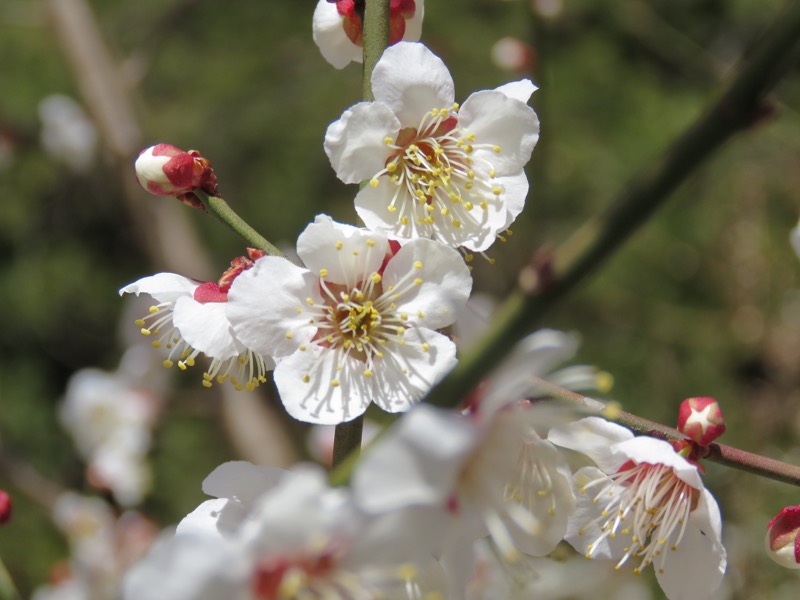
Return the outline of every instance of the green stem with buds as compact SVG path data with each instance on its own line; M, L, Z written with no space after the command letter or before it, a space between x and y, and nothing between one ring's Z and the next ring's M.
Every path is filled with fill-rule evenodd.
M213 214L221 221L247 242L249 246L262 250L271 256L286 257L282 252L254 229L233 210L224 199L215 196L211 196L198 189L192 191L200 200L208 211Z
M365 13L363 21L363 68L362 91L363 100L369 101L374 100L371 85L371 79L372 71L389 42L390 0L365 0ZM332 465L334 469L343 463L349 457L354 462L361 445L363 424L363 415L352 421L336 425Z

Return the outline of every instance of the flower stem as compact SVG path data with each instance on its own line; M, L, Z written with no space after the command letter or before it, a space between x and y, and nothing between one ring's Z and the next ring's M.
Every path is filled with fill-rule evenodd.
M540 379L537 383L537 389L545 391L548 397L579 410L600 415L629 429L635 433L669 441L685 440L686 436L677 430L622 410L607 406L598 401L559 387ZM702 458L733 468L800 487L800 467L722 444L713 443L706 447Z
M365 101L374 100L371 84L372 71L389 42L390 0L366 0L363 24L363 63L362 96ZM351 455L353 461L357 456L361 446L363 423L363 415L350 422L337 425L335 430L332 468L335 469Z
M800 3L790 3L787 9L767 31L718 101L673 142L661 157L633 178L606 211L591 219L554 252L540 254L520 273L518 290L502 305L489 331L471 352L462 357L453 371L431 390L425 401L440 406L456 406L488 372L499 364L517 342L539 322L545 313L594 272L637 231L678 186L697 170L701 163L737 132L745 130L770 111L763 98L794 63L800 51Z
M192 191L201 201L208 211L212 213L220 220L241 237L252 247L262 250L271 256L286 257L281 251L262 236L256 231L246 222L229 206L225 200L219 197L211 196L198 189Z

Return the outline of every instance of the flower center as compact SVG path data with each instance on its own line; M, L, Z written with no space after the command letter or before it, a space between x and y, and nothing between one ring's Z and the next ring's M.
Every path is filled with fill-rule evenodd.
M590 558L598 543L607 538L615 538L618 534L630 537L630 542L624 549L625 553L615 568L620 569L629 558L640 558L641 562L633 571L638 573L659 558L659 571L663 573L663 565L666 554L663 550L675 551L683 536L691 511L696 507L699 496L698 490L676 476L672 468L665 465L627 462L616 474L590 481L579 490L582 495L589 487L603 486L593 502L605 500L607 504L599 517L589 524L600 526L600 536L587 546L586 556ZM585 528L578 533L585 534Z
M310 314L309 322L316 327L317 331L310 343L333 353L340 371L346 359L354 359L363 364L362 376L369 378L374 376L376 363L396 346L405 344L404 334L409 326L409 315L397 311L397 301L415 287L424 283L418 273L423 267L422 261L415 261L412 269L392 285L384 286L383 275L377 271L353 285L334 283L326 280L328 273L326 269L321 269L319 283L322 299L320 303L309 297L305 307L298 307L298 313L306 312ZM303 381L309 383L322 362L318 361L312 371L303 376ZM337 377L329 383L334 387L340 386ZM420 350L429 351L428 343L423 343ZM299 349L305 352L309 346L301 345ZM295 334L288 332L286 337L291 338Z
M401 224L428 238L433 228L444 226L459 229L466 223L476 227L485 221L486 213L491 205L498 205L504 190L497 182L495 169L489 160L475 157L475 149L489 149L499 154L501 150L500 146L476 143L476 134L467 132L458 126L458 104L449 108L433 109L425 114L416 128L407 128L400 131L396 139L387 138L383 141L393 151L382 170L371 179L370 184L373 188L380 186L380 177L387 177L397 187L386 209L391 213L395 213Z

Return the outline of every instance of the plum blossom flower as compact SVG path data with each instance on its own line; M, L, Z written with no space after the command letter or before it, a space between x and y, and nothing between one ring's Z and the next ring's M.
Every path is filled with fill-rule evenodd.
M453 519L445 546L464 549L465 538L470 541L489 534L507 562L519 561L521 553L540 555L548 554L563 537L574 504L569 467L554 446L536 433L537 410L528 407L510 406L491 415L464 416L458 413L420 405L403 418L362 460L354 475L353 488L357 503L371 513L413 505L438 507L442 519Z
M204 488L212 487L222 496L211 505L217 510L205 510L202 506L190 516L191 527L182 522L175 535L162 538L147 557L129 572L123 587L123 598L176 600L228 598L246 600L277 600L295 598L323 598L338 599L387 597L387 592L413 583L419 557L430 555L423 542L426 536L418 521L395 514L385 518L369 517L357 510L345 488L328 488L325 472L309 465L297 466L294 471L264 470L242 463L227 463L212 474L213 483L206 482ZM256 480L247 482L241 475L256 474Z
M351 62L363 62L363 17L365 6L364 0L319 0L313 16L313 38L325 59L337 69L342 69ZM424 10L424 0L390 0L390 20L389 43L394 44L402 40L411 41L420 40Z
M596 417L589 417L550 432L548 438L557 445L582 452L594 460L599 467L583 467L575 473L574 480L578 492L576 514L571 518L565 540L589 558L615 560L618 569L630 561L637 563L633 572L639 572L652 563L661 588L671 600L706 599L720 585L726 568L726 553L721 541L721 520L718 506L712 495L704 488L697 465L686 460L667 442L648 437L634 437L629 430Z
M203 386L210 387L215 381L220 382L229 381L238 390L246 388L251 390L266 380L265 373L275 365L268 353L259 354L246 347L235 335L226 314L229 288L236 277L254 264L250 258L238 257L218 282L201 282L173 273L161 273L141 279L122 288L119 293L149 294L158 303L151 306L148 315L136 321L143 335L156 337L152 343L155 348L166 348L168 354L162 365L168 369L176 363L182 371L194 365L196 357L202 353L212 360L203 377ZM258 257L264 253L249 250L251 256Z
M324 147L337 176L346 183L371 182L358 193L355 202L357 212L368 228L386 231L392 239L432 238L453 247L463 246L472 251L485 251L522 210L529 187L523 170L538 139L539 125L537 114L526 104L536 87L527 79L510 83L493 90L482 90L471 95L460 108L455 102L453 81L444 63L421 43L401 42L386 50L373 71L372 85L375 101L357 103L327 128Z
M113 373L92 369L85 369L75 373L69 380L65 396L59 408L59 417L63 426L73 438L79 452L87 464L87 478L93 486L110 491L118 502L124 506L132 506L140 503L150 486L151 476L147 458L151 442L151 429L160 410L161 398L150 390L137 387L127 380L123 370Z
M390 413L406 410L455 364L455 346L446 336L435 331L454 322L457 307L465 303L471 288L470 273L456 251L426 239L410 242L396 251L384 234L334 222L328 215L320 215L298 238L298 254L307 267L301 268L282 258L267 256L257 260L254 267L240 275L231 287L227 313L237 338L256 353L271 352L278 362L273 375L282 401L290 415L300 420L321 424L335 424L353 419L363 413L371 401Z

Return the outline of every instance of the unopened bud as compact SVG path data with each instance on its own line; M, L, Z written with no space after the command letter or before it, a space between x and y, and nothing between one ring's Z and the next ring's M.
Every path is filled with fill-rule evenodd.
M800 505L783 508L768 524L766 540L766 549L769 556L777 563L787 568L794 569L800 568Z
M709 397L698 397L685 399L680 406L678 420L678 430L700 446L707 446L726 431L726 426L722 412L716 400Z
M0 525L3 525L9 521L12 515L13 503L10 495L4 491L0 489Z
M199 189L212 196L218 195L216 178L209 162L196 151L184 151L169 144L158 144L142 151L135 163L136 176L141 185L150 193L160 196L173 196L185 202L188 195L194 190Z

